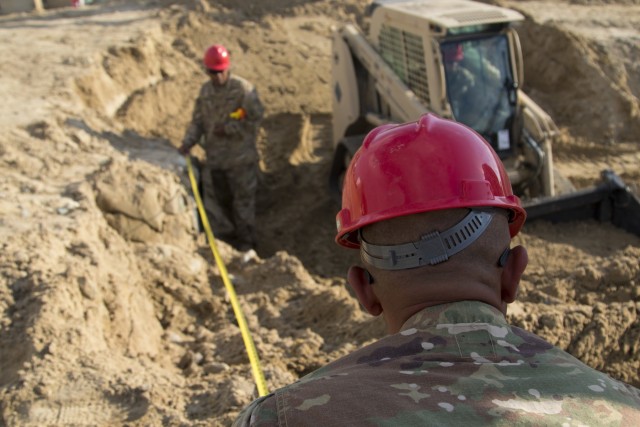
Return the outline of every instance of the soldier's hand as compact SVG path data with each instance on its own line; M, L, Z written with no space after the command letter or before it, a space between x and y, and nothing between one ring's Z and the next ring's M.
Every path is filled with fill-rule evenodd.
M225 136L226 134L225 128L224 124L216 124L214 128L214 134L217 136Z

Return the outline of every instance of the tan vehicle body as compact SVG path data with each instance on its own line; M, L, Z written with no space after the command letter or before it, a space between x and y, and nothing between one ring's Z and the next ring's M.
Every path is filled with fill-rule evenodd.
M480 45L491 39L498 40L502 50L500 82L495 88L477 81L475 91L491 91L502 96L507 119L504 123L494 124L491 133L500 135L493 144L506 167L515 192L530 197L555 195L551 147L556 133L556 126L548 115L519 89L523 83L522 58L518 35L511 26L525 18L516 11L468 0L424 0L420 1L376 1L371 4L368 35L353 24L347 24L333 31L333 140L336 154L332 174L334 189L339 189L340 176L365 134L374 127L383 123L412 121L427 112L459 121L473 128L484 136L482 126L475 126L461 114L456 114L455 102L473 106L473 98L462 95L453 100L450 90L457 87L447 83L448 71L443 49L452 46L489 58L487 47ZM486 73L493 65L488 63L477 75Z

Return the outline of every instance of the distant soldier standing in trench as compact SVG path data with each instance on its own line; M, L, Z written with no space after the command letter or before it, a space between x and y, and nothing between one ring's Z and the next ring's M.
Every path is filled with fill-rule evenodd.
M264 112L264 109L254 85L242 77L231 74L229 52L224 46L215 43L206 50L203 61L205 69L210 78L201 88L194 107L192 119L179 150L180 154L187 155L192 147L204 139L203 144L206 155L206 160L202 171L203 193L203 201L208 218L218 237L227 240L243 252L255 248L255 200L259 157L256 144L257 135Z

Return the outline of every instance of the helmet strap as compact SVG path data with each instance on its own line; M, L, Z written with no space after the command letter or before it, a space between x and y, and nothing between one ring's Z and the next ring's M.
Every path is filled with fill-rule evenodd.
M368 243L360 236L361 250L361 259L377 268L385 270L398 270L415 268L427 265L435 265L447 261L449 257L465 249L481 236L489 225L493 217L492 213L476 209L472 209L460 222L443 232L436 231L423 235L420 240L409 243L394 245L376 245Z

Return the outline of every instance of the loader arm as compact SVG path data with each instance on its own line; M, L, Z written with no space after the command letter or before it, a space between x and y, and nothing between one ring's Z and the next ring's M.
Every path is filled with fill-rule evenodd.
M426 107L407 85L402 81L367 40L362 32L355 26L351 24L346 24L334 33L333 45L334 73L334 144L338 145L339 139L354 135L348 128L358 119L364 119L374 127L383 122L403 122L415 120L428 111ZM368 79L371 84L358 86L372 88L376 93L361 93L365 90L354 93L354 85L348 81L357 75L356 67L362 67L364 76L359 76ZM360 110L358 116L354 118L353 98L359 99Z
M539 164L541 169L539 172L542 186L541 193L550 196L556 195L553 166L552 147L554 141L559 133L557 127L549 115L540 107L525 93L521 91L519 93L519 102L522 108L524 123L524 127L535 143L541 152L544 153L544 158L540 160Z

